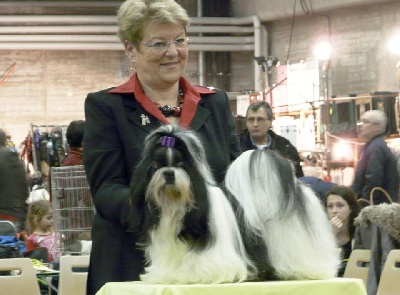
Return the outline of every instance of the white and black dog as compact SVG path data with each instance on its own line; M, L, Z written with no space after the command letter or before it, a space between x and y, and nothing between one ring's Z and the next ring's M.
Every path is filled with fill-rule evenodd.
M268 150L252 150L242 153L228 168L225 179L225 186L239 204L237 215L242 226L243 237L247 249L251 249L252 245L251 241L255 240L266 248L268 257L267 261L277 279L325 279L335 277L340 263L340 255L325 211L318 198L311 189L296 179L292 164L276 152ZM247 252L257 265L256 252L251 251Z
M226 175L226 187L229 191L226 195L216 184L208 165L204 149L200 140L194 132L171 125L166 125L157 129L146 138L143 155L133 174L131 193L133 205L142 210L141 239L140 246L144 249L146 261L145 273L141 275L141 280L152 283L178 284L240 282L246 280L291 279L314 279L334 277L340 262L333 235L324 211L317 198L310 189L300 184L295 177L290 163L285 159L269 152L250 151L243 154L232 163Z
M141 280L153 283L165 283L178 284L240 282L245 280L252 276L253 265L247 257L233 210L223 191L218 188L210 171L202 144L198 137L191 131L185 130L173 125L166 125L157 129L146 138L143 156L133 174L131 194L133 204L144 197L145 203L143 207L142 241L140 246L144 249L146 261L145 273L141 276Z

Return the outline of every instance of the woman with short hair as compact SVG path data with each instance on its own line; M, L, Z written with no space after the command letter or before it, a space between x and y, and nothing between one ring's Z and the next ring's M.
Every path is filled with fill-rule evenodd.
M146 136L162 124L175 124L196 131L203 143L211 169L217 182L222 182L227 167L240 151L234 131L234 122L227 94L222 90L193 86L183 76L188 58L190 40L187 35L187 27L190 20L186 11L173 0L128 0L123 3L118 11L118 34L124 46L133 74L125 84L112 88L88 94L85 103L85 118L86 122L83 157L84 165L96 210L92 230L92 248L87 287L88 294L95 294L105 283L113 281L132 281L140 279L139 275L144 272L144 254L138 247L137 234L142 221L139 213L132 208L130 200L130 184L133 169L139 162Z

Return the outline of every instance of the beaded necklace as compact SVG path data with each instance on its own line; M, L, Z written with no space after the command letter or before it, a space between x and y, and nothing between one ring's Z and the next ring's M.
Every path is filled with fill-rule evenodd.
M165 117L173 116L176 117L180 117L181 115L183 102L184 100L184 94L182 90L183 89L179 89L178 98L177 96L178 102L178 106L172 107L168 105L162 106L158 103L155 103L159 108L162 113Z

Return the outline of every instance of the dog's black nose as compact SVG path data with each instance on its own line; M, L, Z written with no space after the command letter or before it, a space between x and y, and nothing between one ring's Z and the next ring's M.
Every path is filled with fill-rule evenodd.
M166 183L169 184L174 184L175 182L175 174L173 170L166 170L163 172L165 179Z

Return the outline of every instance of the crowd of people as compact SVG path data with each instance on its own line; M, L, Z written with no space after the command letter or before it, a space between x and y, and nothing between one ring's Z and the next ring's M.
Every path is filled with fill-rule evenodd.
M5 220L10 221L14 224L16 236L19 240L19 249L22 256L40 260L45 263L52 263L54 269L58 269L59 265L58 261L61 255L61 250L62 236L56 233L55 222L53 215L53 208L49 191L49 187L44 183L40 172L31 176L19 154L15 145L10 139L10 135L0 128L0 220ZM66 131L68 150L62 163L62 167L71 166L82 165L83 139L85 124L85 120L75 120L70 122ZM58 285L58 279L53 277L53 284ZM43 285L44 291L48 288Z
M325 208L327 218L344 262L338 270L337 276L343 275L346 260L352 251L355 229L354 221L360 211L358 199L370 200L371 189L381 187L387 191L393 202L398 202L399 182L396 160L384 140L387 119L384 112L376 110L367 111L361 117L361 127L359 135L365 140L365 145L358 163L352 188L305 177L297 148L289 141L272 130L273 112L269 104L263 101L254 102L248 108L246 114L246 130L235 135L234 122L227 94L223 90L192 85L183 75L188 59L190 39L186 34L190 19L186 11L174 0L152 1L126 0L120 7L117 14L118 34L130 64L132 74L129 80L121 85L88 94L84 104L85 120L72 121L67 130L67 139L70 149L62 165L84 165L97 213L94 218L92 228L92 247L87 285L87 294L94 295L106 282L139 280L145 266L143 251L138 247L137 232L142 221L135 213L137 209L131 205L132 170L140 161L145 139L153 131L163 124L175 124L195 131L201 140L213 175L218 184L223 184L226 172L231 163L245 151L254 150L272 152L291 164L297 181L311 187ZM29 252L38 247L48 247L50 262L58 255L55 251L56 238L54 234L51 203L48 199L29 203L28 213L29 180L17 153L7 145L7 134L0 129L0 219L12 220L19 231L25 230L29 232L27 244ZM374 198L374 204L387 202L385 196L378 193ZM280 178L288 177L278 172ZM132 200L140 204L141 200Z
M55 252L60 246L56 246L57 241L55 237L51 198L47 188L40 177L32 177L26 170L25 166L18 153L16 146L11 142L10 137L4 130L0 129L0 220L7 220L13 222L17 234L23 242L24 247L20 248L26 253L39 248L46 248L48 252L48 259L45 261L53 261L61 255ZM62 165L69 166L82 165L82 145L85 122L84 120L74 120L69 124L66 134L68 144L70 149Z

